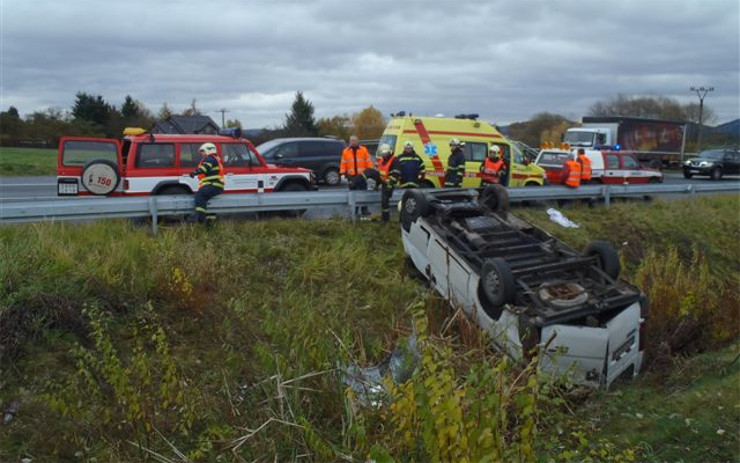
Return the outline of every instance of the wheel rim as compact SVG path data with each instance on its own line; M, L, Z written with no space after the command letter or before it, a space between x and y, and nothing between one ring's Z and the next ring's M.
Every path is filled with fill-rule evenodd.
M338 172L334 170L329 170L325 175L325 181L327 184L334 185L338 184L340 179L339 176Z
M406 199L405 205L405 209L408 214L413 214L417 207L417 205L416 201L413 197Z
M486 275L485 280L486 286L492 294L498 294L501 283L498 274L495 272L491 272Z

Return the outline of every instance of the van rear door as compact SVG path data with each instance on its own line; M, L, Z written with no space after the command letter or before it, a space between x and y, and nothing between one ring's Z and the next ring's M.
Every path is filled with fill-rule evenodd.
M104 195L109 194L115 190L120 183L123 163L122 158L121 142L115 139L82 137L62 137L59 142L58 155L58 195L63 196L88 195L86 194Z

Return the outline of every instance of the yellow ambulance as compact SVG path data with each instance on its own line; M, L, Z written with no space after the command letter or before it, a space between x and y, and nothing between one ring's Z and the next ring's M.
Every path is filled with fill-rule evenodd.
M438 117L423 117L397 115L388 122L378 145L388 144L396 155L401 154L405 141L411 141L416 152L424 159L426 166L426 179L425 186L437 188L444 186L444 178L450 153L449 141L455 137L462 142L466 160L465 176L463 180L463 187L479 187L481 182L480 167L492 144L498 145L505 159L510 160L508 187L527 186L541 186L547 183L545 170L529 161L517 146L509 141L488 123L476 119L475 115L459 116L454 118Z

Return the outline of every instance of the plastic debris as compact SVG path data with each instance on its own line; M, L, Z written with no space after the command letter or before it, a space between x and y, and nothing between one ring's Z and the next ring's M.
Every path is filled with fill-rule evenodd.
M9 403L4 412L3 417L3 422L6 426L11 422L18 413L20 408L20 404L18 400L14 400Z
M396 384L401 384L409 380L417 368L420 361L416 335L412 335L398 342L395 348L389 356L377 365L363 368L356 364L351 364L342 368L344 384L352 389L360 403L367 406L378 407L382 405L383 399L387 394L384 384L384 380L387 376Z
M551 220L566 228L580 228L579 225L573 222L566 217L559 211L553 208L550 208L546 211L549 216Z

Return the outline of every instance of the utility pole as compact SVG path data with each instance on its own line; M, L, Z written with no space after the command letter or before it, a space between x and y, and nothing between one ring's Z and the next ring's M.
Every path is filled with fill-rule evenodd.
M229 110L225 108L223 108L215 112L220 112L222 115L222 128L225 128L225 113L228 112L229 112Z
M714 91L714 87L694 87L692 86L689 90L696 93L700 100L699 115L699 124L697 144L697 153L701 151L701 145L703 126L703 103L704 99L709 92Z

